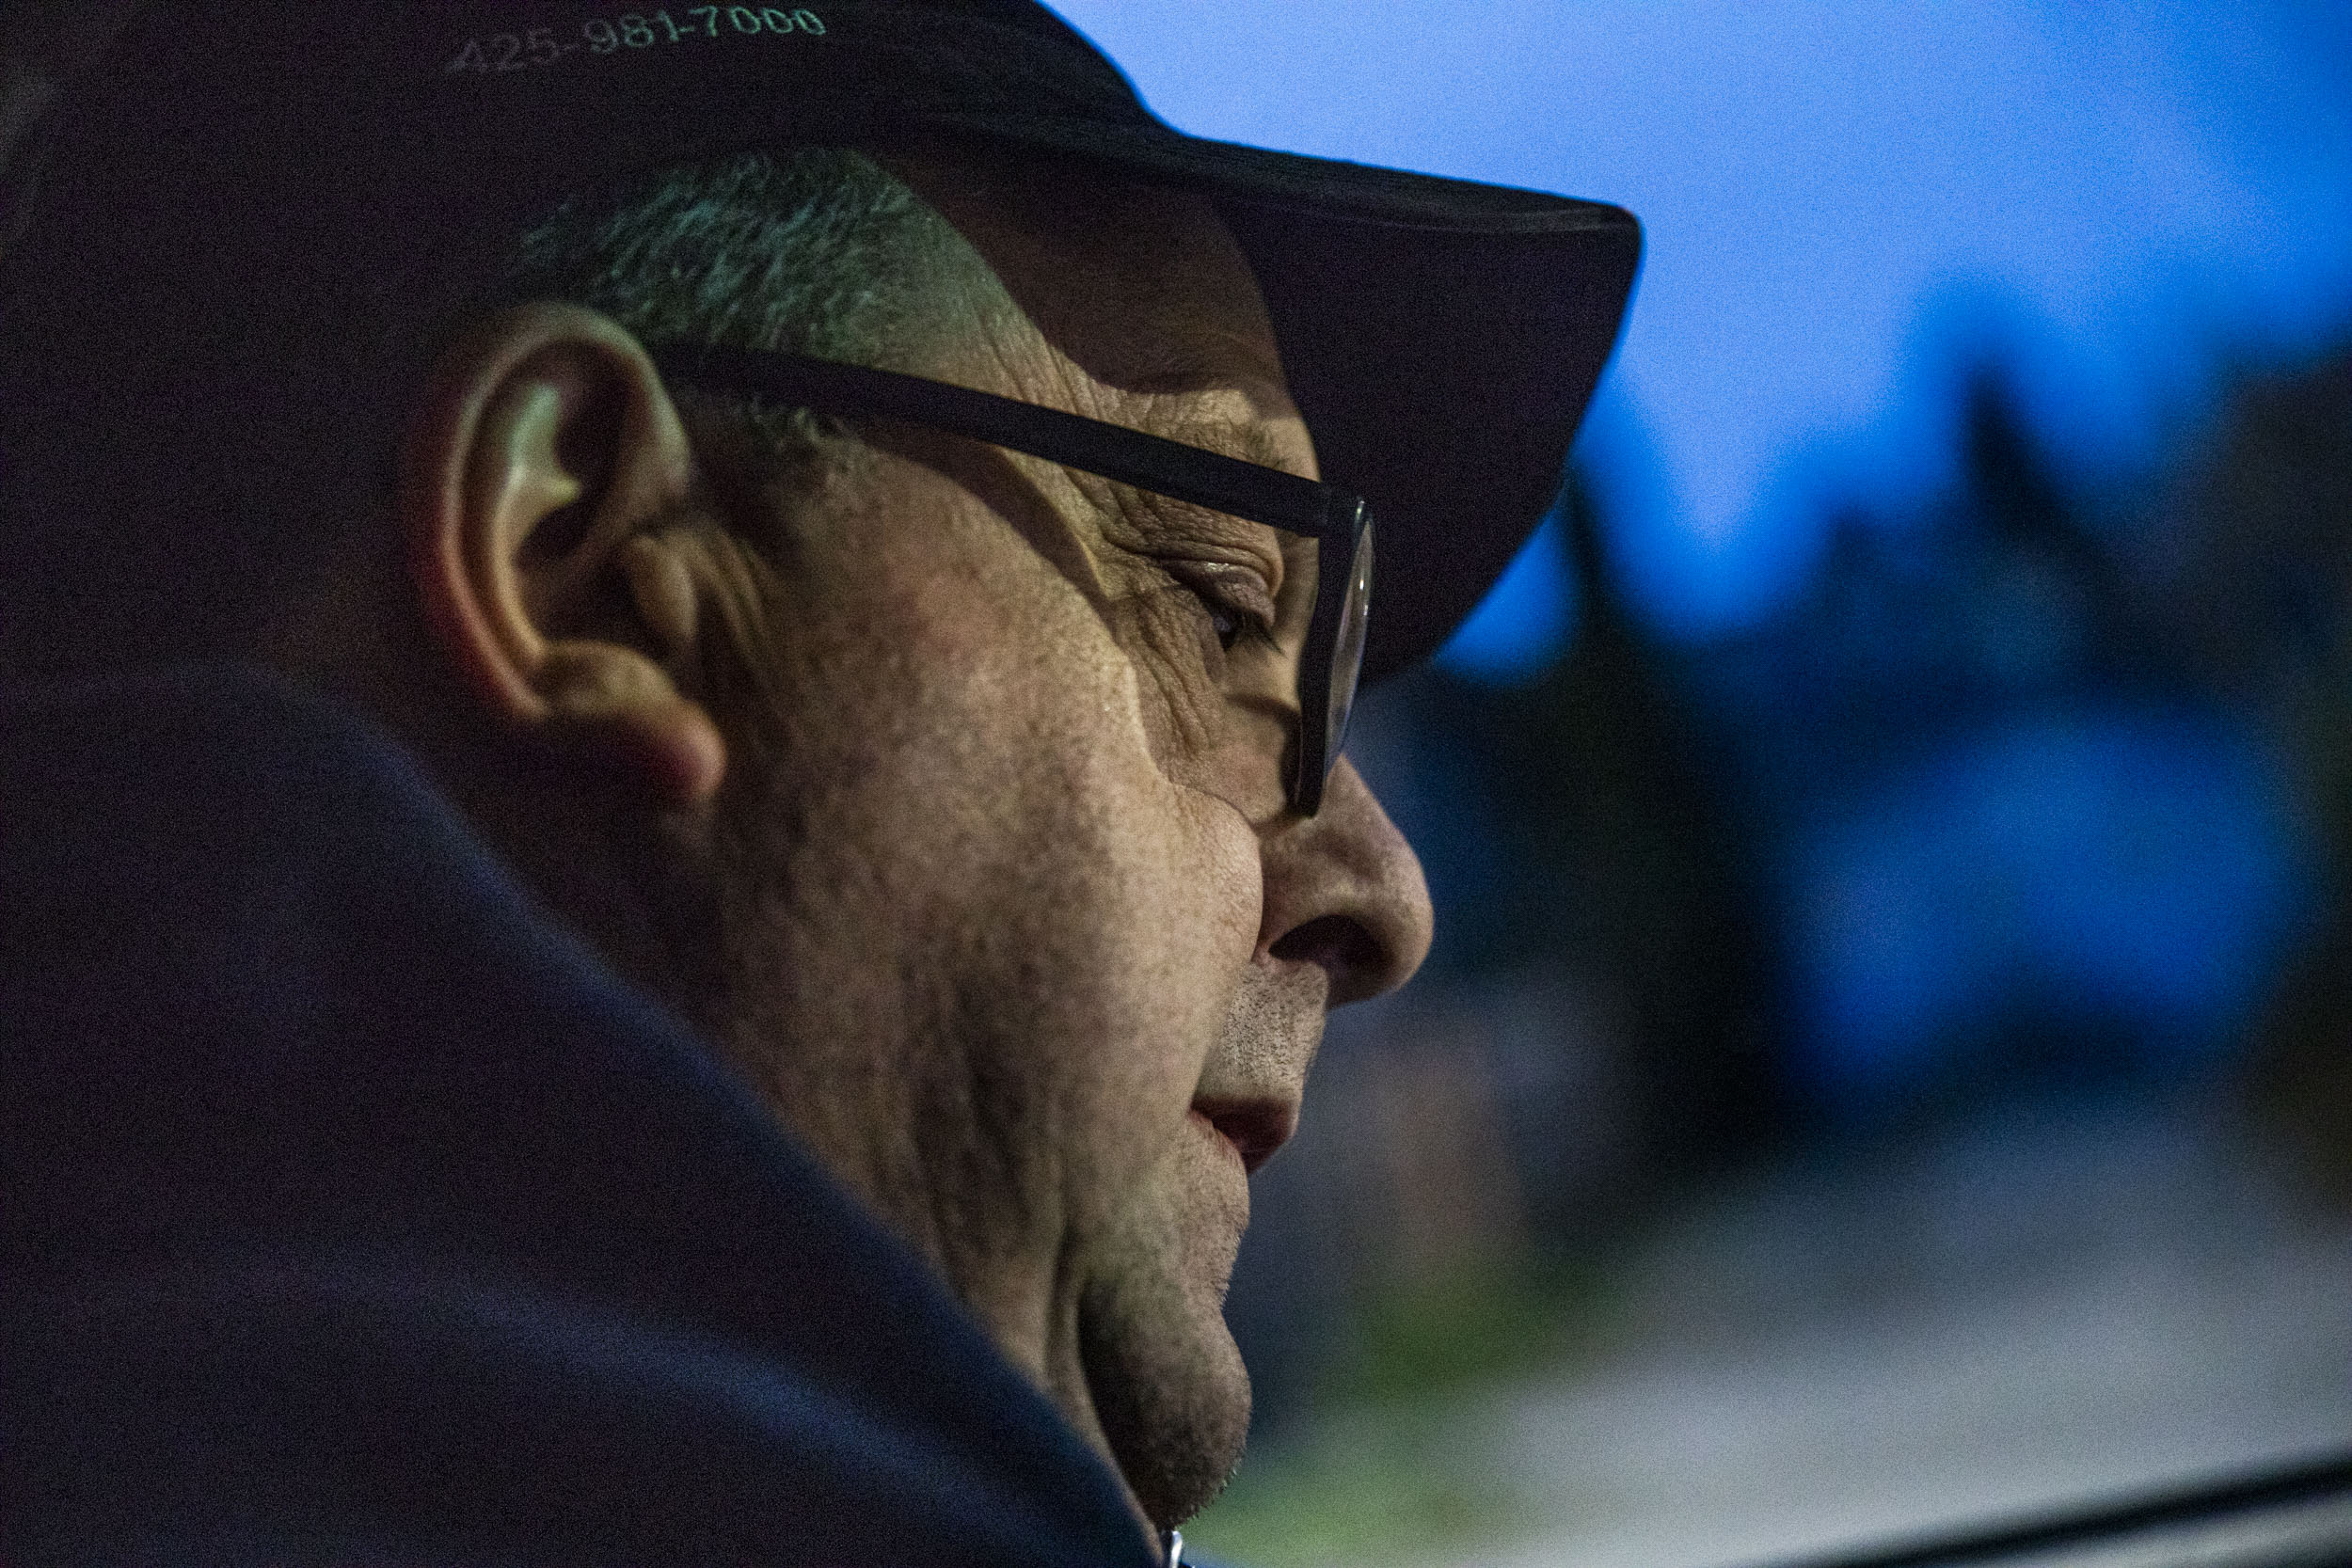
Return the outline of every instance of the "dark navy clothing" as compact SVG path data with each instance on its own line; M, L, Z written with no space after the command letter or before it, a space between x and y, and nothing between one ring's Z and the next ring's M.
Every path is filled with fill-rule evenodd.
M830 1181L684 1027L547 921L399 749L358 721L258 673L215 668L72 688L18 688L0 701L0 1552L5 1564L1060 1564L1147 1568L1154 1560L1113 1478L920 1263Z

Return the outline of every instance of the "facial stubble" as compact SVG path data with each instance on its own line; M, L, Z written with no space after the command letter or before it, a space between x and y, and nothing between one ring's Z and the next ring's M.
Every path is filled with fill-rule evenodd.
M1077 1373L1104 1441L1148 1517L1165 1527L1189 1516L1216 1494L1237 1463L1248 1425L1249 1386L1220 1310L1248 1210L1247 1181L1233 1149L1182 1107L1209 1045L1148 1036L1214 1032L1210 1012L1180 1021L1162 985L1198 968L1108 985L1121 943L1072 933L1067 916L1094 883L1126 879L1133 858L1106 852L1070 887L1051 882L993 908L1030 911L1035 921L948 922L924 929L856 847L902 840L866 816L875 800L838 786L843 769L820 763L847 740L826 720L805 734L767 680L710 696L726 710L738 759L704 864L716 885L725 973L701 1022L830 1168L930 1261L984 1322L997 1316L1008 1254L1065 1229L1062 1256L1043 1259L1068 1279ZM1091 1071L1081 1086L1037 1077L1041 1041L1100 1057L1185 1059L1181 1085ZM1094 1143L1087 1128L1119 1103L1161 1109L1114 1139L1118 1150L1166 1144L1118 1176L1108 1165L1070 1190L1064 1163ZM1150 949L1193 923L1167 904L1111 892L1100 911ZM944 770L935 790L888 789L906 753L866 775L879 797L934 800L986 775L983 757ZM1009 877L1072 862L1044 844ZM835 940L847 928L882 938L851 954ZM926 875L946 875L952 853L926 862ZM1066 1387L1047 1388L1083 1427ZM1032 803L1059 790L1020 791Z
M1164 1528L1178 1525L1206 1506L1223 1489L1244 1452L1251 1405L1248 1377L1221 1313L1238 1245L1248 1220L1248 1193L1236 1158L1206 1129L1188 1126L1136 1207L1129 1224L1105 1245L1080 1305L1081 1350L1099 1418L1129 1483L1152 1523Z

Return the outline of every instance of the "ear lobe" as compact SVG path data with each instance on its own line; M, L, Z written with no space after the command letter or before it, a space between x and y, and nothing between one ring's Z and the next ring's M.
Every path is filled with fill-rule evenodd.
M518 732L601 768L617 768L673 805L699 806L714 796L724 772L725 746L705 709L679 691L666 666L689 655L698 620L693 581L675 554L648 536L689 495L692 456L675 406L640 345L610 318L577 307L541 303L501 314L466 338L445 357L409 435L400 501L411 570L436 641L476 700Z

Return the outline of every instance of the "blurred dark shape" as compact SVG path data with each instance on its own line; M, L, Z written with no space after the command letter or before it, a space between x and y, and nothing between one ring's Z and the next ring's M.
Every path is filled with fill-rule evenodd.
M1549 973L1579 975L1623 1031L1624 1155L1656 1182L1724 1169L1767 1138L1779 1115L1762 990L1767 966L1749 875L1722 798L1726 757L1694 727L1672 653L1630 614L1609 562L1591 486L1571 483L1560 514L1580 591L1581 618L1571 653L1531 685L1484 688L1430 671L1409 691L1410 712L1422 746L1461 759L1495 842L1482 855L1489 871L1471 909L1444 909L1460 928L1433 957L1432 980L1461 985L1494 976ZM1565 1241L1592 1223L1588 1193L1534 1191L1528 1197L1537 1230Z
M2042 671L2055 686L2167 689L2178 689L2186 672L2170 640L2163 635L2149 596L2134 588L2112 545L2096 534L2085 509L2070 499L2025 426L2014 390L1997 369L1985 364L1969 377L1963 431L1963 487L1953 522L1979 535L1992 613L1980 623L1989 634L1987 651L1999 662L2003 639L2021 639L2057 653ZM2046 629L2036 622L2044 616L2054 625Z
M1938 747L1953 731L2029 706L2088 693L2178 687L2147 606L2020 422L2017 401L1997 369L1981 365L1965 379L1959 430L1961 483L1915 515L1881 515L1857 503L1837 509L1827 550L1806 592L1756 630L1696 651L1692 660L1709 727L1734 738L1744 800L1771 815L1782 815L1803 799L1851 787L1882 767Z
M2352 605L2352 347L2282 374L2242 373L2214 433L2173 477L2161 530L2169 607L2206 672L2242 701L2262 703L2332 681L2352 659L2346 619Z
M1579 646L1551 677L1526 693L1525 722L1497 762L1536 837L1538 860L1562 869L1557 906L1568 918L1556 952L1597 968L1622 987L1629 1022L1635 1155L1668 1183L1721 1172L1767 1142L1782 1117L1764 995L1768 958L1750 867L1725 808L1726 754L1696 730L1662 643L1642 634L1606 562L1599 520L1585 487L1570 491L1565 521L1586 613Z
M2175 488L2170 525L2176 554L2172 574L2177 613L2218 685L2267 712L2286 743L2295 784L2317 829L2331 886L2326 917L2287 967L2256 1034L2250 1101L2317 1188L2340 1205L2352 1207L2352 911L2344 895L2352 885L2352 350L2343 350L2296 373L2245 378L2209 451Z
M1692 655L1693 682L1708 723L1736 755L1745 830L1760 847L1789 962L1781 974L1792 1082L1802 1102L1834 1119L1878 1125L1955 1115L1991 1099L2187 1071L2225 1050L2297 912L2303 852L2275 789L2261 727L2200 679L2200 660L2132 553L2146 526L2131 503L2088 504L2069 492L2024 426L2004 375L1981 366L1964 382L1960 483L1915 515L1882 517L1847 510L1810 592L1761 628Z

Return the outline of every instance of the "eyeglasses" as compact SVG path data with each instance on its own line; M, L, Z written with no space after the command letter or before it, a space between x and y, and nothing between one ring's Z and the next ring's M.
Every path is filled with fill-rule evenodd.
M1298 678L1299 722L1285 787L1290 810L1314 816L1343 741L1362 662L1374 554L1374 524L1362 499L1328 484L1107 422L921 377L787 354L709 345L662 343L648 350L664 375L708 388L773 399L827 413L882 416L968 437L1316 541L1321 570Z

